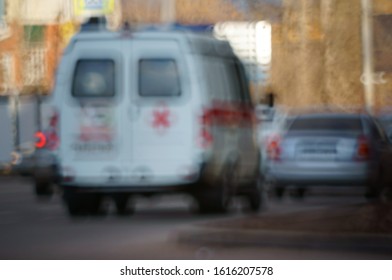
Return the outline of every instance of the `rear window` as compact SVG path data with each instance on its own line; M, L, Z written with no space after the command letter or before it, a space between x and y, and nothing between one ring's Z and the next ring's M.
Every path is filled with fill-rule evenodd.
M169 97L180 96L181 92L179 75L177 65L175 60L171 59L143 59L139 61L139 92L141 96L149 97L153 97L157 96L162 97Z
M103 97L114 96L115 92L115 80L114 61L107 59L87 59L85 60L79 60L76 65L74 76L72 92L73 96L80 97Z
M347 131L347 130L354 131L362 131L362 123L360 118L334 118L316 117L314 118L298 118L293 121L289 129L291 131L296 130L300 131L307 130L326 130Z

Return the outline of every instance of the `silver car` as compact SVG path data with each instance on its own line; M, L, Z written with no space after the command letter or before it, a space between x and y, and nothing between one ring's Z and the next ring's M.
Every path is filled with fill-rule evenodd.
M383 130L376 120L365 114L341 113L309 113L296 116L288 126L287 130L282 135L278 135L268 142L268 168L266 178L272 183L273 189L278 197L282 197L287 186L294 186L298 197L303 197L308 186L362 186L367 198L376 198L383 192L391 180L388 174L392 152L390 144Z

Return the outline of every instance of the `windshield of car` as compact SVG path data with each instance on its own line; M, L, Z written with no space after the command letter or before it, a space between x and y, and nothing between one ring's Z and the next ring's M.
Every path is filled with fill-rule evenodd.
M291 124L289 131L298 131L317 130L340 131L361 131L363 128L362 123L360 118L356 118L352 117L353 118L343 117L321 117L300 117L294 120Z

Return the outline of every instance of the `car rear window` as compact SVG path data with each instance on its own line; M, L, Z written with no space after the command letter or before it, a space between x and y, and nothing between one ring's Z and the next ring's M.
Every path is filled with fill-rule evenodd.
M115 80L114 61L107 59L84 59L77 62L74 74L73 84L72 91L73 96L80 97L106 97L115 95Z
M181 95L180 81L179 77L178 68L175 60L171 59L143 59L139 61L139 95L147 97L153 97L157 96L162 97L172 97Z
M315 117L313 118L298 118L293 121L289 129L291 131L317 130L326 130L345 131L349 130L350 131L362 131L362 123L360 118L334 117L327 118L325 117Z

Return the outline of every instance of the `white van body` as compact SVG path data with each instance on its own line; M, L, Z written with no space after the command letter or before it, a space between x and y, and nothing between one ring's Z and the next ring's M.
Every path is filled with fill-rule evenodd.
M227 42L217 40L212 37L177 31L120 32L90 31L75 35L64 53L58 69L53 99L53 103L59 118L58 176L60 185L64 190L65 201L71 214L79 214L88 208L89 212L98 210L102 195L108 194L114 196L118 212L124 212L129 196L135 194L165 193L169 191L185 191L196 197L202 211L226 211L229 200L235 193L247 195L253 209L257 210L260 206L258 176L259 155L255 135L255 125L253 121L253 110L243 68Z

